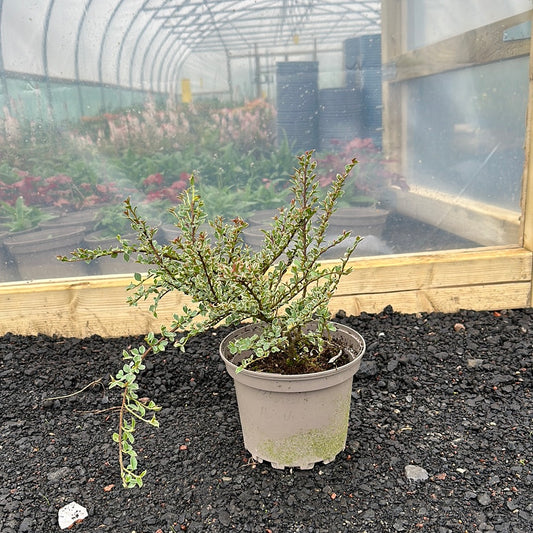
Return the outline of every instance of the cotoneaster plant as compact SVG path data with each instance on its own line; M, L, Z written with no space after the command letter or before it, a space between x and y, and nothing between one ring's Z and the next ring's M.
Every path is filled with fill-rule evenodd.
M157 239L157 228L150 227L129 199L124 202L124 212L137 236L135 242L118 237L117 247L75 250L65 261L92 260L102 256L136 257L137 262L151 265L147 273L136 273L129 289L134 294L128 297L128 303L134 307L141 301L151 299L150 311L156 316L159 302L168 292L179 291L189 296L192 304L176 312L171 323L162 326L159 332L146 335L144 345L123 352L123 366L111 380L110 386L122 389L118 430L112 438L118 444L121 476L125 487L142 486L146 471L137 474L137 453L133 447L135 426L138 420L158 427L155 414L160 408L153 402L143 403L138 396L138 376L148 355L163 352L170 344L182 350L191 338L219 325L237 326L245 322L261 323L260 333L233 341L229 348L234 355L247 350L248 355L237 368L285 374L302 374L330 369L341 363L339 347L328 340L328 332L334 330L328 306L341 278L350 271L348 262L360 239L355 237L339 261L321 265L323 255L347 239L350 233L345 231L335 239L326 238L326 230L349 175L357 162L354 158L332 182L325 197L320 190L313 153L309 151L298 157L298 164L291 178L291 193L288 205L278 211L264 237L263 246L257 252L245 244L241 236L248 223L238 217L226 222L220 216L208 221L203 202L191 176L189 188L179 195L176 207L170 209L179 233L173 242L161 245ZM304 327L314 321L317 326L309 330Z

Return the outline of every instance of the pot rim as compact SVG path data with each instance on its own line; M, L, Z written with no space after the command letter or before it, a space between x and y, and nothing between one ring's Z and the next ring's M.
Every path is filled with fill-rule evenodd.
M285 374L261 372L245 369L238 373L236 372L237 366L235 363L246 357L246 352L242 352L229 360L224 354L228 352L227 347L230 341L232 340L245 330L253 331L260 328L260 324L256 323L248 324L242 326L225 336L219 346L219 351L220 355L228 369L233 370L232 377L238 376L242 378L246 377L274 381L310 381L323 379L332 376L351 371L355 368L354 374L358 369L366 349L366 344L363 337L355 330L350 327L340 323L331 321L336 326L336 331L332 332L333 336L351 337L359 346L357 353L352 354L353 359L347 364L327 370L305 374Z

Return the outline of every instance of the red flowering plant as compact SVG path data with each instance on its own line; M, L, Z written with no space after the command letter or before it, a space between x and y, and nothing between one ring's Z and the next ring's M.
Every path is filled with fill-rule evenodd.
M344 167L344 162L349 158L356 158L358 162L351 185L345 187L345 193L338 205L353 206L374 206L379 204L381 196L387 188L397 188L403 190L410 190L403 177L390 169L394 161L386 159L381 151L370 138L356 138L345 144L337 143L338 149L318 155L316 160L319 164L319 182L322 188L327 189Z
M22 198L26 206L48 207L55 207L65 211L75 210L96 205L114 202L121 198L117 187L113 184L96 184L84 182L76 185L71 177L65 174L58 174L44 178L40 176L33 176L28 171L14 170L15 174L21 179L10 184L0 180L0 201L13 207L18 199Z
M158 172L150 175L142 181L143 190L146 194L146 199L148 202L160 200L170 200L172 203L180 193L188 187L189 179L190 177L188 173L184 172L181 173L179 179L174 181L169 186L164 186L165 180L164 175Z

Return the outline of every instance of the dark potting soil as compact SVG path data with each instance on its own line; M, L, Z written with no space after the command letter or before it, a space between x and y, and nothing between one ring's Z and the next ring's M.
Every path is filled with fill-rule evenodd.
M184 356L168 352L149 361L142 392L163 406L160 428L138 427L135 438L141 466L149 470L143 489L124 490L119 479L116 450L110 436L116 429L118 392L106 389L110 374L119 366L123 347L138 344L139 338L104 339L96 336L85 339L16 336L9 334L0 339L0 532L58 532L57 510L73 500L88 509L88 517L72 529L79 532L162 533L183 531L308 532L533 532L533 401L532 396L533 310L404 315L386 309L383 313L338 319L358 330L366 338L367 350L363 365L355 377L347 447L333 463L306 471L274 470L267 464L254 464L243 446L233 385L217 354L217 345L228 329L219 329L191 341ZM77 395L71 394L98 380L102 380Z

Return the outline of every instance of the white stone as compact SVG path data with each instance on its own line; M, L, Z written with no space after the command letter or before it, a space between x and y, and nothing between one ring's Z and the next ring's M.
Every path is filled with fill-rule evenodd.
M405 468L405 473L407 478L414 481L424 481L428 479L429 475L427 471L423 468L418 466L412 465L407 465Z
M75 502L72 502L58 510L58 522L61 529L65 529L70 527L77 522L87 518L88 514L87 509L80 505Z

